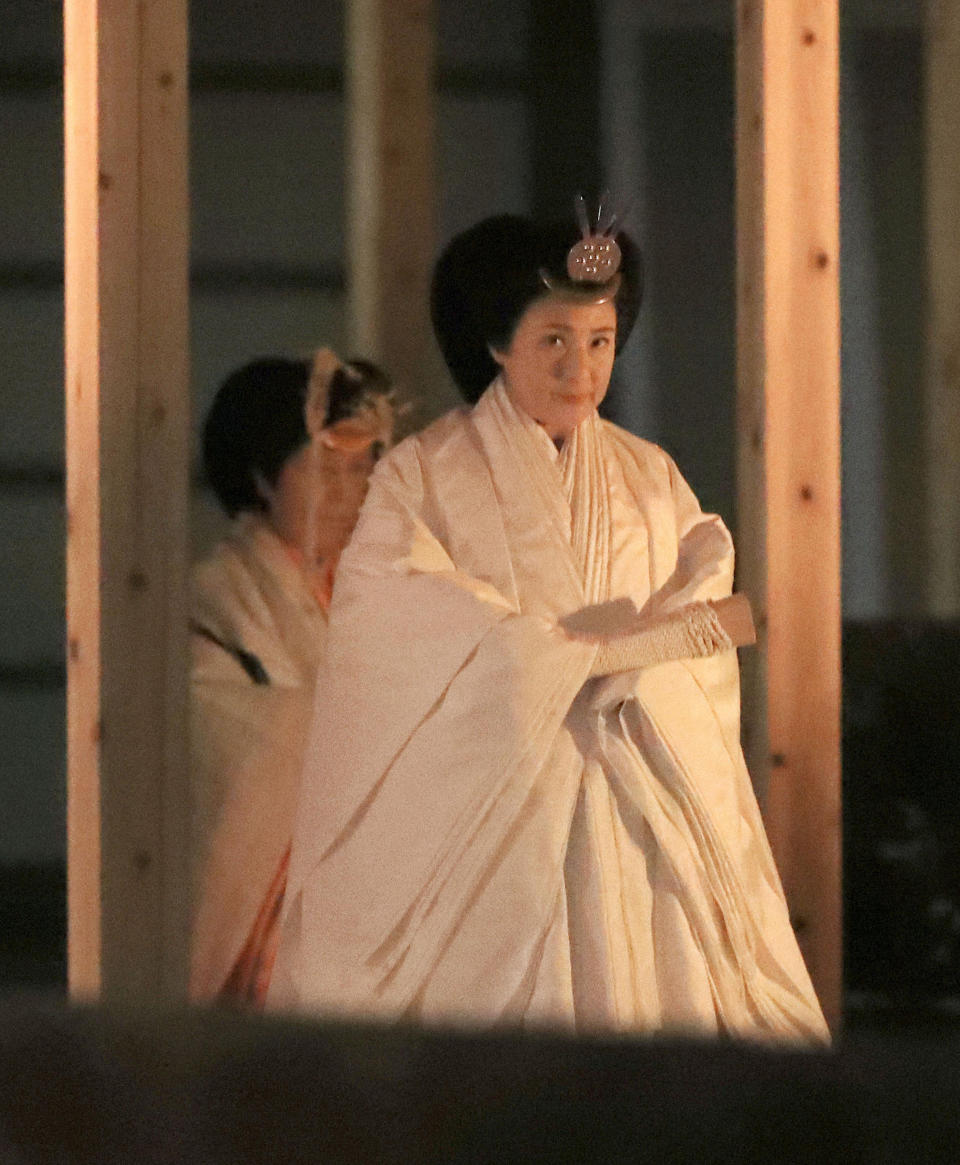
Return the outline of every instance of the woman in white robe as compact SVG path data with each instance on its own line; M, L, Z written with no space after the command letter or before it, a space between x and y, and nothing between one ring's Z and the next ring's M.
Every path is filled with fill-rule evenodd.
M280 949L268 1006L463 1024L546 1024L587 1030L675 1031L814 1041L826 1038L825 1025L796 943L740 749L736 642L748 641L741 605L730 599L734 548L719 518L704 514L666 453L598 418L596 410L640 302L639 258L627 237L589 239L577 252L575 232L502 215L453 240L434 272L433 311L442 350L471 407L458 410L399 446L379 466L336 582L328 643L298 812Z
M327 611L336 561L354 525L379 448L389 437L389 413L382 412L390 382L367 362L343 365L326 349L312 361L258 360L233 373L220 389L204 425L204 457L207 476L232 524L229 534L193 572L191 610L191 764L195 898L191 940L191 999L262 1003L275 950L277 921L285 885L292 823L318 666L326 639Z

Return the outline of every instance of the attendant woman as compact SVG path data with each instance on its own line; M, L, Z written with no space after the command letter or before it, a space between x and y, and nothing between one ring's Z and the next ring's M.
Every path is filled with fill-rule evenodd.
M452 241L435 268L431 307L440 347L468 404L397 447L376 469L356 532L338 571L312 744L308 751L272 1000L277 1006L434 1022L561 1025L577 1030L682 1031L786 1040L822 1040L827 1031L793 934L739 745L737 644L752 639L748 607L730 594L734 548L720 519L704 513L666 452L598 418L614 362L633 325L641 295L640 257L627 235L503 216L484 221Z
M193 572L192 618L191 728L196 905L191 945L191 995L196 1000L223 999L262 1003L275 948L277 918L285 884L287 853L317 670L327 632L327 611L335 567L356 521L371 469L391 437L390 383L379 369L363 360L342 363L326 348L311 361L259 359L228 376L215 398L203 430L203 451L207 478L232 525L229 535Z

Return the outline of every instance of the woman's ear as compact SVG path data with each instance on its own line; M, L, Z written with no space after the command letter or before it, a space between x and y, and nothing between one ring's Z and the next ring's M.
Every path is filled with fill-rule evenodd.
M491 344L487 344L488 352L495 363L502 367L504 363L505 353L495 347Z

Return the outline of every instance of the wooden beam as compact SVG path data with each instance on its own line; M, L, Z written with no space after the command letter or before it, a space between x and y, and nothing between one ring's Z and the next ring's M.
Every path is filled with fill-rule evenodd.
M435 125L434 73L435 69L434 3L430 0L355 0L347 6L348 238L348 293L351 352L381 362L399 383L403 394L419 403L419 422L454 404L454 393L441 367L429 317L429 286L436 249Z
M925 421L926 431L926 533L928 577L927 613L944 619L960 615L960 230L960 152L956 146L960 138L960 2L956 0L931 0L927 7L925 110L926 114L927 342Z
M768 830L802 949L829 1021L835 1026L840 1018L842 969L841 916L840 697L840 399L838 144L838 0L737 0L738 428L740 584L757 605L761 635L755 666L745 676L745 713L752 718L747 754L764 803Z
M187 918L186 591L188 420L186 101L186 0L65 0L65 117L68 710L68 964L71 995L131 1004L185 998Z

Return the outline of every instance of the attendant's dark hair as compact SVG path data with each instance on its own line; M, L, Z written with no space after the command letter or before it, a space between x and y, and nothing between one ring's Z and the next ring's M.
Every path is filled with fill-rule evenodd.
M229 375L220 387L204 422L202 437L202 453L206 478L224 511L231 518L243 511L264 512L268 506L258 487L258 479L274 486L286 461L308 442L304 411L312 362L273 357L254 360ZM328 425L350 416L367 392L388 393L392 382L383 370L364 359L351 359L346 362L359 378L352 377L339 368L331 380L326 420Z

